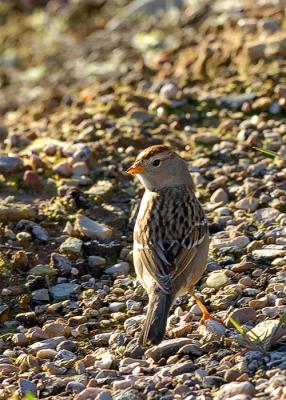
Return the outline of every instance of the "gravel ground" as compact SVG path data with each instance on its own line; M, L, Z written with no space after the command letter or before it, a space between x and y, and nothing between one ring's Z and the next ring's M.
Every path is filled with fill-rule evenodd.
M0 3L0 110L1 114L0 141L0 399L38 399L162 400L181 399L196 400L281 400L286 399L286 346L285 342L286 288L286 160L266 156L253 148L258 146L286 155L286 2L281 0L191 2L180 9L161 9L159 1L146 3L142 18L126 0L41 0L8 0ZM144 147L162 142L175 148L186 159L197 187L197 193L207 212L211 235L209 259L206 272L197 286L197 292L214 316L224 321L225 325L213 321L200 326L200 311L190 296L179 298L172 309L165 340L156 347L142 348L136 343L146 311L147 297L136 279L132 262L132 231L142 190L138 182L122 173ZM236 328L229 318L239 323Z

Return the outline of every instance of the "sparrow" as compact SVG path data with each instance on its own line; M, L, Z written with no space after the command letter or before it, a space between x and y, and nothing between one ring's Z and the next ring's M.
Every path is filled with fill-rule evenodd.
M176 298L188 292L192 294L194 286L200 279L206 267L208 258L209 236L207 220L203 209L196 196L194 184L185 160L169 147L164 145L156 145L147 148L140 153L133 164L126 172L137 176L145 188L134 229L133 237L134 241L133 248L134 267L138 278L148 295L149 300L147 314L139 341L142 346L149 344L155 345L160 343L164 337L170 309ZM208 319L209 315L207 310L197 297L195 298L203 313L203 319Z

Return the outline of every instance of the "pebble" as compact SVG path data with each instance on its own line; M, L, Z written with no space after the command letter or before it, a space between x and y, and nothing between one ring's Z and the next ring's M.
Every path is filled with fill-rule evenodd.
M23 161L21 158L12 156L3 155L1 156L0 157L0 173L11 173L22 170L23 166Z
M44 289L39 289L32 292L32 296L33 300L38 301L49 301L50 299L49 292L48 290L43 288Z
M56 164L53 169L55 173L56 173L62 177L67 178L71 177L73 171L72 170L72 166L67 162L61 162L57 164Z
M60 251L68 255L72 255L77 256L80 254L82 247L83 241L77 238L71 237L70 237L63 242L60 247Z
M231 239L217 239L213 238L211 242L211 247L215 249L220 249L232 247L236 248L241 249L245 248L250 242L249 238L245 236L238 236L238 237Z
M32 351L36 353L37 352L40 350L47 349L55 349L59 343L63 341L65 338L62 336L58 337L55 337L44 340L31 344L29 347Z
M214 398L216 400L229 400L234 398L234 396L240 395L244 395L248 396L252 399L255 395L255 389L252 383L248 382L232 382L222 386Z
M92 239L107 239L111 237L112 235L112 231L110 228L103 224L99 224L98 222L94 221L87 217L82 215L77 215L75 223L74 230L78 232L83 236Z
M47 348L45 349L40 350L36 353L36 357L38 358L47 359L53 360L57 354L57 351L52 349Z
M150 349L146 350L145 355L146 358L150 358L150 357L155 360L153 361L158 361L161 357L167 358L177 353L182 347L186 345L193 344L193 340L186 338L177 338L175 339L165 340L160 343L159 345L151 347Z
M218 289L227 285L231 283L232 282L229 276L227 271L213 271L208 277L206 281L206 286L210 288Z
M252 197L246 197L248 198L244 198L235 203L235 207L238 209L245 210L249 212L253 212L254 211L258 208L259 202L260 201L256 198Z
M18 384L19 394L23 396L28 393L32 394L33 396L37 396L37 388L35 384L29 380L28 379L20 378Z
M104 271L106 274L117 275L117 276L122 275L127 275L130 269L130 266L128 262L121 262L105 269Z
M82 383L78 381L70 381L72 382L68 382L66 386L65 391L68 393L76 394L80 393L85 389L85 385Z
M214 203L226 204L227 203L229 199L228 200L228 195L224 189L220 188L218 188L212 195L210 199L211 202Z
M274 259L278 257L281 257L286 256L286 250L283 244L282 246L280 245L268 245L270 246L266 246L262 249L254 250L252 253L253 256L259 258Z
M52 297L56 300L63 300L69 298L74 292L76 290L80 287L78 284L70 283L61 283L50 287L49 290L50 293Z
M23 178L23 185L27 187L27 188L38 189L42 188L44 184L38 173L34 171L25 171Z
M263 208L258 210L254 212L253 217L257 222L262 224L264 225L268 225L276 221L279 215L280 215L280 211L277 210L273 208L267 207L269 208Z
M254 308L252 307L242 307L242 308L234 310L230 315L235 321L242 325L250 321L255 321L256 319L256 312ZM226 326L232 328L233 326L230 320L227 320Z

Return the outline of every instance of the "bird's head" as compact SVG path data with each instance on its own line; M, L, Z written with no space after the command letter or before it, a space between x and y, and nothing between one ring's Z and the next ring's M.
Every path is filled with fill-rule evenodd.
M143 150L137 157L134 163L126 172L129 174L133 174L137 175L145 187L150 190L158 190L167 187L172 187L181 185L191 183L192 181L186 162L175 152L170 147L163 145L154 145Z

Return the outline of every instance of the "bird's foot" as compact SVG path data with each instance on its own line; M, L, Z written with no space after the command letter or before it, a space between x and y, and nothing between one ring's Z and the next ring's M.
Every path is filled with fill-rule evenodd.
M193 296L203 315L200 321L200 325L204 324L206 320L212 320L224 325L224 322L221 320L212 316L211 315L204 304L202 302L194 293Z

